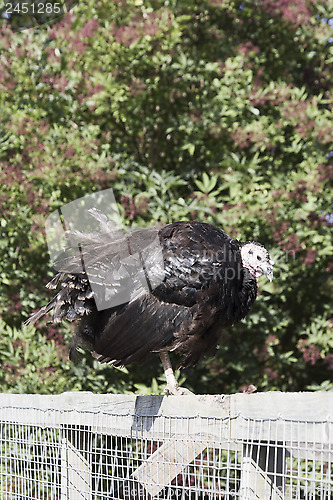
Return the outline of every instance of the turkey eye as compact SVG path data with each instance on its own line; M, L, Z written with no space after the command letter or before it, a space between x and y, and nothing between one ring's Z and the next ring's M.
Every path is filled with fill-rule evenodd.
M257 257L257 261L258 259L259 261L263 259L260 258L262 257L258 255Z
M252 249L251 251L250 249L248 253L250 254L248 255L250 255L254 254L253 253Z

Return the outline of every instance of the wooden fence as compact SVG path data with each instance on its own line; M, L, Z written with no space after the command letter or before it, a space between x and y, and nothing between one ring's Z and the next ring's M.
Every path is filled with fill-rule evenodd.
M0 424L1 432L0 463L1 499L72 500L179 499L302 500L332 500L333 493L333 393L284 393L276 392L222 396L163 396L103 395L73 392L55 396L0 394Z

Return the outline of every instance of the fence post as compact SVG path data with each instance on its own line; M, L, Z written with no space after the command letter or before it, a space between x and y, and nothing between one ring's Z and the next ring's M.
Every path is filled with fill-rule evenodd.
M64 437L61 442L61 489L60 500L90 500L92 491L91 484L92 473L91 466L85 457L73 445L67 437Z

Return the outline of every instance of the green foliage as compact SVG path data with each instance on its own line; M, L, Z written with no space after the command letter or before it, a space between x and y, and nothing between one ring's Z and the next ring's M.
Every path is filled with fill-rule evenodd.
M113 187L125 225L140 226L189 219L211 222L235 238L257 240L270 249L277 267L273 284L260 279L258 299L251 314L239 325L230 331L231 341L219 349L217 357L183 372L187 386L198 392L234 392L252 383L262 390L329 389L333 366L332 277L332 133L333 83L332 0L285 2L268 0L248 2L187 1L131 0L116 2L86 0L52 26L15 33L6 21L2 21L0 69L0 170L2 211L0 217L0 269L1 351L3 391L52 392L71 390L161 392L159 360L127 371L97 365L88 354L78 366L68 363L67 348L71 327L48 327L40 325L41 330L21 329L22 320L51 297L43 288L52 275L45 241L44 224L47 215L60 206L86 194Z
M68 346L64 340L68 342L70 337L68 331L64 330L64 338L50 337L50 330L43 333L31 326L20 329L10 327L0 320L0 355L2 367L0 373L1 388L2 392L32 393L47 394L53 393L55 394L70 390L90 390L97 392L125 393L135 389L128 378L128 371L124 368L120 369L101 365L90 357L83 357L77 365L68 360Z

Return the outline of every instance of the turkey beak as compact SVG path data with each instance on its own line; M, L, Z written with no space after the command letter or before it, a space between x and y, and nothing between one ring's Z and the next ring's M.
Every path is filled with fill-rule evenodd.
M264 263L261 267L263 274L265 274L269 280L271 282L273 279L273 269L274 261L270 260L269 261Z

